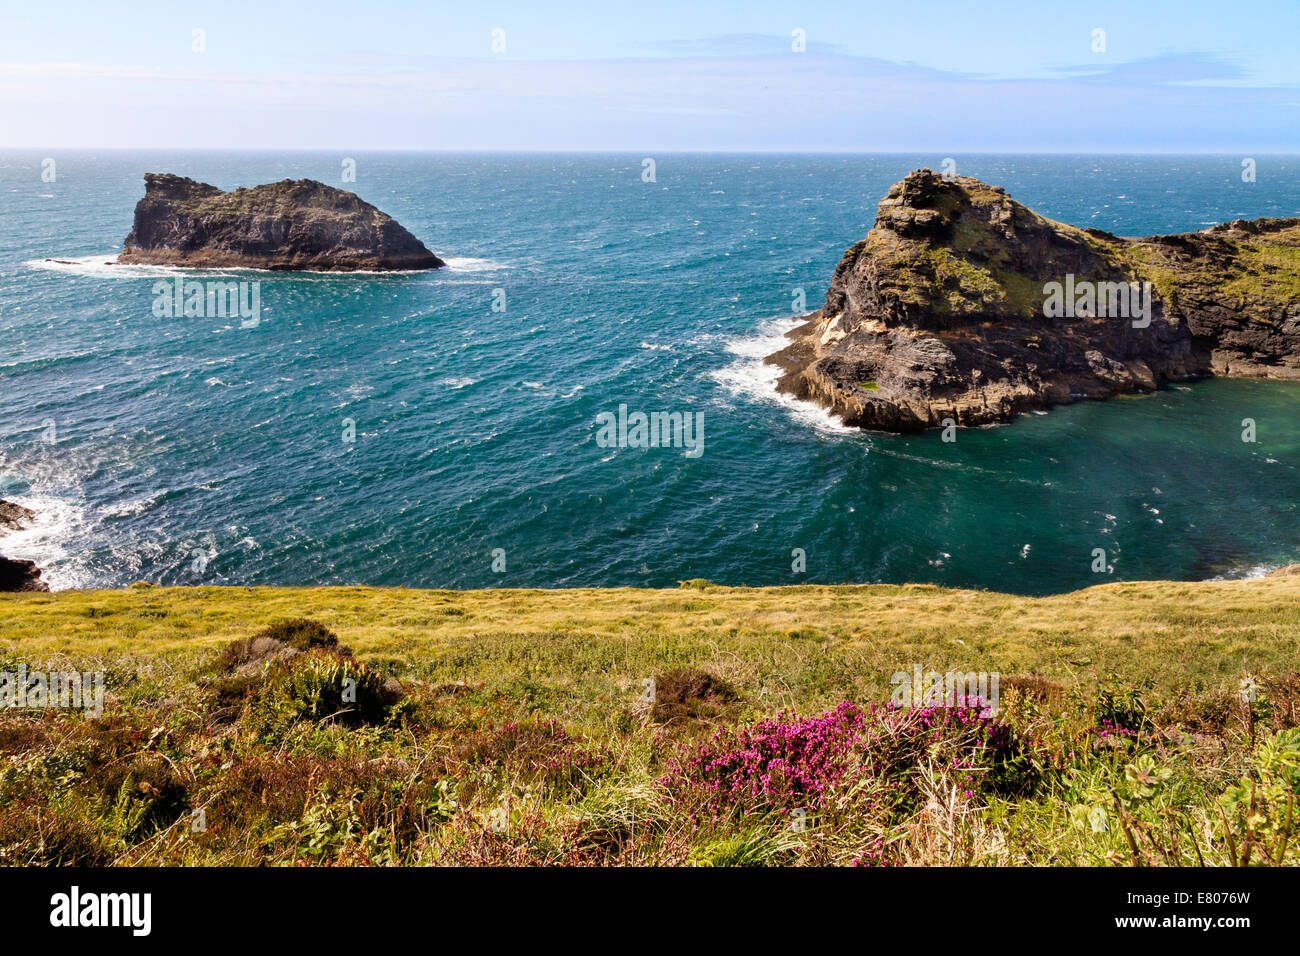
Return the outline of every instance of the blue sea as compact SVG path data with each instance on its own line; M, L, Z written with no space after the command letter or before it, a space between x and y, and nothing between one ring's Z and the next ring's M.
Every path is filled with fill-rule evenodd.
M937 155L656 155L651 183L640 155L356 154L356 183L341 181L342 156L327 153L0 153L0 496L37 509L37 526L0 539L0 552L38 561L54 588L113 587L144 579L161 584L358 584L427 587L669 586L694 577L732 585L910 581L1043 595L1112 580L1242 578L1300 558L1300 384L1219 380L1172 386L1153 395L1063 407L942 442L938 432L902 437L848 430L817 408L776 395L764 358L791 327L798 289L815 310L843 251L870 230L879 198L910 169L943 164ZM188 273L191 278L260 282L261 320L155 316L155 283L184 273L162 268L113 266L149 171L170 171L229 188L304 176L353 190L404 224L450 267L419 275ZM1300 215L1300 158L1258 156L1256 182L1242 182L1240 157L956 156L957 172L1005 186L1014 198L1057 220L1129 235L1197 230L1228 219ZM619 409L700 414L704 449L608 447L597 441L597 416ZM1245 418L1254 419L1257 442L1241 441Z

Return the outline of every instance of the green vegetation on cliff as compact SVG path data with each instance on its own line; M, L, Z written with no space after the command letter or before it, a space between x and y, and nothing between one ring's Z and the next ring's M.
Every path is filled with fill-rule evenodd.
M782 368L778 389L829 407L847 424L890 432L1007 422L1024 413L1074 401L1153 391L1163 382L1214 376L1300 379L1300 219L1239 220L1191 233L1130 239L1054 221L1015 201L1002 189L975 179L917 170L894 185L880 202L872 231L847 251L834 271L823 307L785 348L767 359ZM883 386L870 393L856 386L865 380Z

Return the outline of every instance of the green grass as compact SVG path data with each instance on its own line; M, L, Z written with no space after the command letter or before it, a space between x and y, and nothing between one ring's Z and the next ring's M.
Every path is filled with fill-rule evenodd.
M991 310L1005 303L1007 298L1005 290L989 270L976 265L964 258L953 255L947 248L928 249L926 255L937 284L944 292L944 296L935 300L932 304L938 311L947 311L957 314L983 310Z
M162 588L0 595L0 652L5 666L104 672L104 716L15 710L0 721L0 863L630 863L732 865L775 863L1197 863L1225 864L1267 845L1289 864L1285 776L1264 749L1297 723L1300 576L1255 581L1116 583L1044 599L908 585L736 589L698 581L678 589L491 590L464 592L371 588ZM782 713L814 716L847 701L864 704L889 700L892 674L918 666L940 672L957 669L1027 676L1055 690L1042 701L1008 688L1004 720L1061 761L1033 795L975 791L959 800L923 751L831 793L806 832L788 832L788 805L755 805L744 818L699 820L690 785L667 786L665 773L717 729L729 733ZM235 682L220 676L219 650L280 620L307 616L329 628L360 663L339 663L322 648ZM1131 777L1145 755L1169 773L1154 796L1134 795ZM718 699L645 702L651 679L666 695L684 687L728 689ZM368 711L340 715L338 682L348 676L367 689ZM1249 814L1229 798L1243 776L1272 803ZM887 812L866 809L863 787L913 795ZM1114 747L1097 730L1117 712L1137 726ZM1118 801L1110 830L1095 832L1079 822ZM1260 700L1245 705L1236 694L1244 674L1259 681ZM394 677L406 690L400 702L381 703L381 684ZM206 829L190 827L200 809Z
M1290 302L1300 298L1300 245L1261 244L1244 250L1242 254L1243 275L1222 284L1222 294L1234 296L1263 296L1283 302Z

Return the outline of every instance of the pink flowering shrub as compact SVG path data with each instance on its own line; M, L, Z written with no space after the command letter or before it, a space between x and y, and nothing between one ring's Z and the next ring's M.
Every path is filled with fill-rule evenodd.
M954 707L934 706L914 708L843 703L830 712L807 718L781 716L736 729L718 731L709 742L682 753L672 764L664 780L678 803L705 817L723 817L737 810L743 815L800 808L816 814L833 794L844 794L868 776L888 786L873 788L872 807L891 817L914 810L917 796L916 775L927 756L947 761L959 785L971 796L978 791L1008 796L1029 794L1037 785L1044 771L1058 764L1034 739L1023 737L1007 722L982 715L984 702L973 699Z
M731 806L740 806L745 813L752 808L816 807L822 795L849 770L853 748L865 733L866 715L858 705L846 702L824 715L799 719L786 719L782 716L734 730L719 730L693 754L687 752L672 762L665 780L672 792L680 794L679 803L701 798L705 808L720 816Z

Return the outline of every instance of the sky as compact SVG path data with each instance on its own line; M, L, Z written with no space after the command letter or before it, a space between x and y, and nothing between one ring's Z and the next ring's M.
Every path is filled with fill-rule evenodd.
M0 14L0 147L387 150L694 150L878 152L1203 152L1241 154L1300 151L1300 0L1126 0L1122 2L967 0L793 2L682 0L433 3L429 2L134 2L125 13L96 1L68 0L55 6L10 3Z

